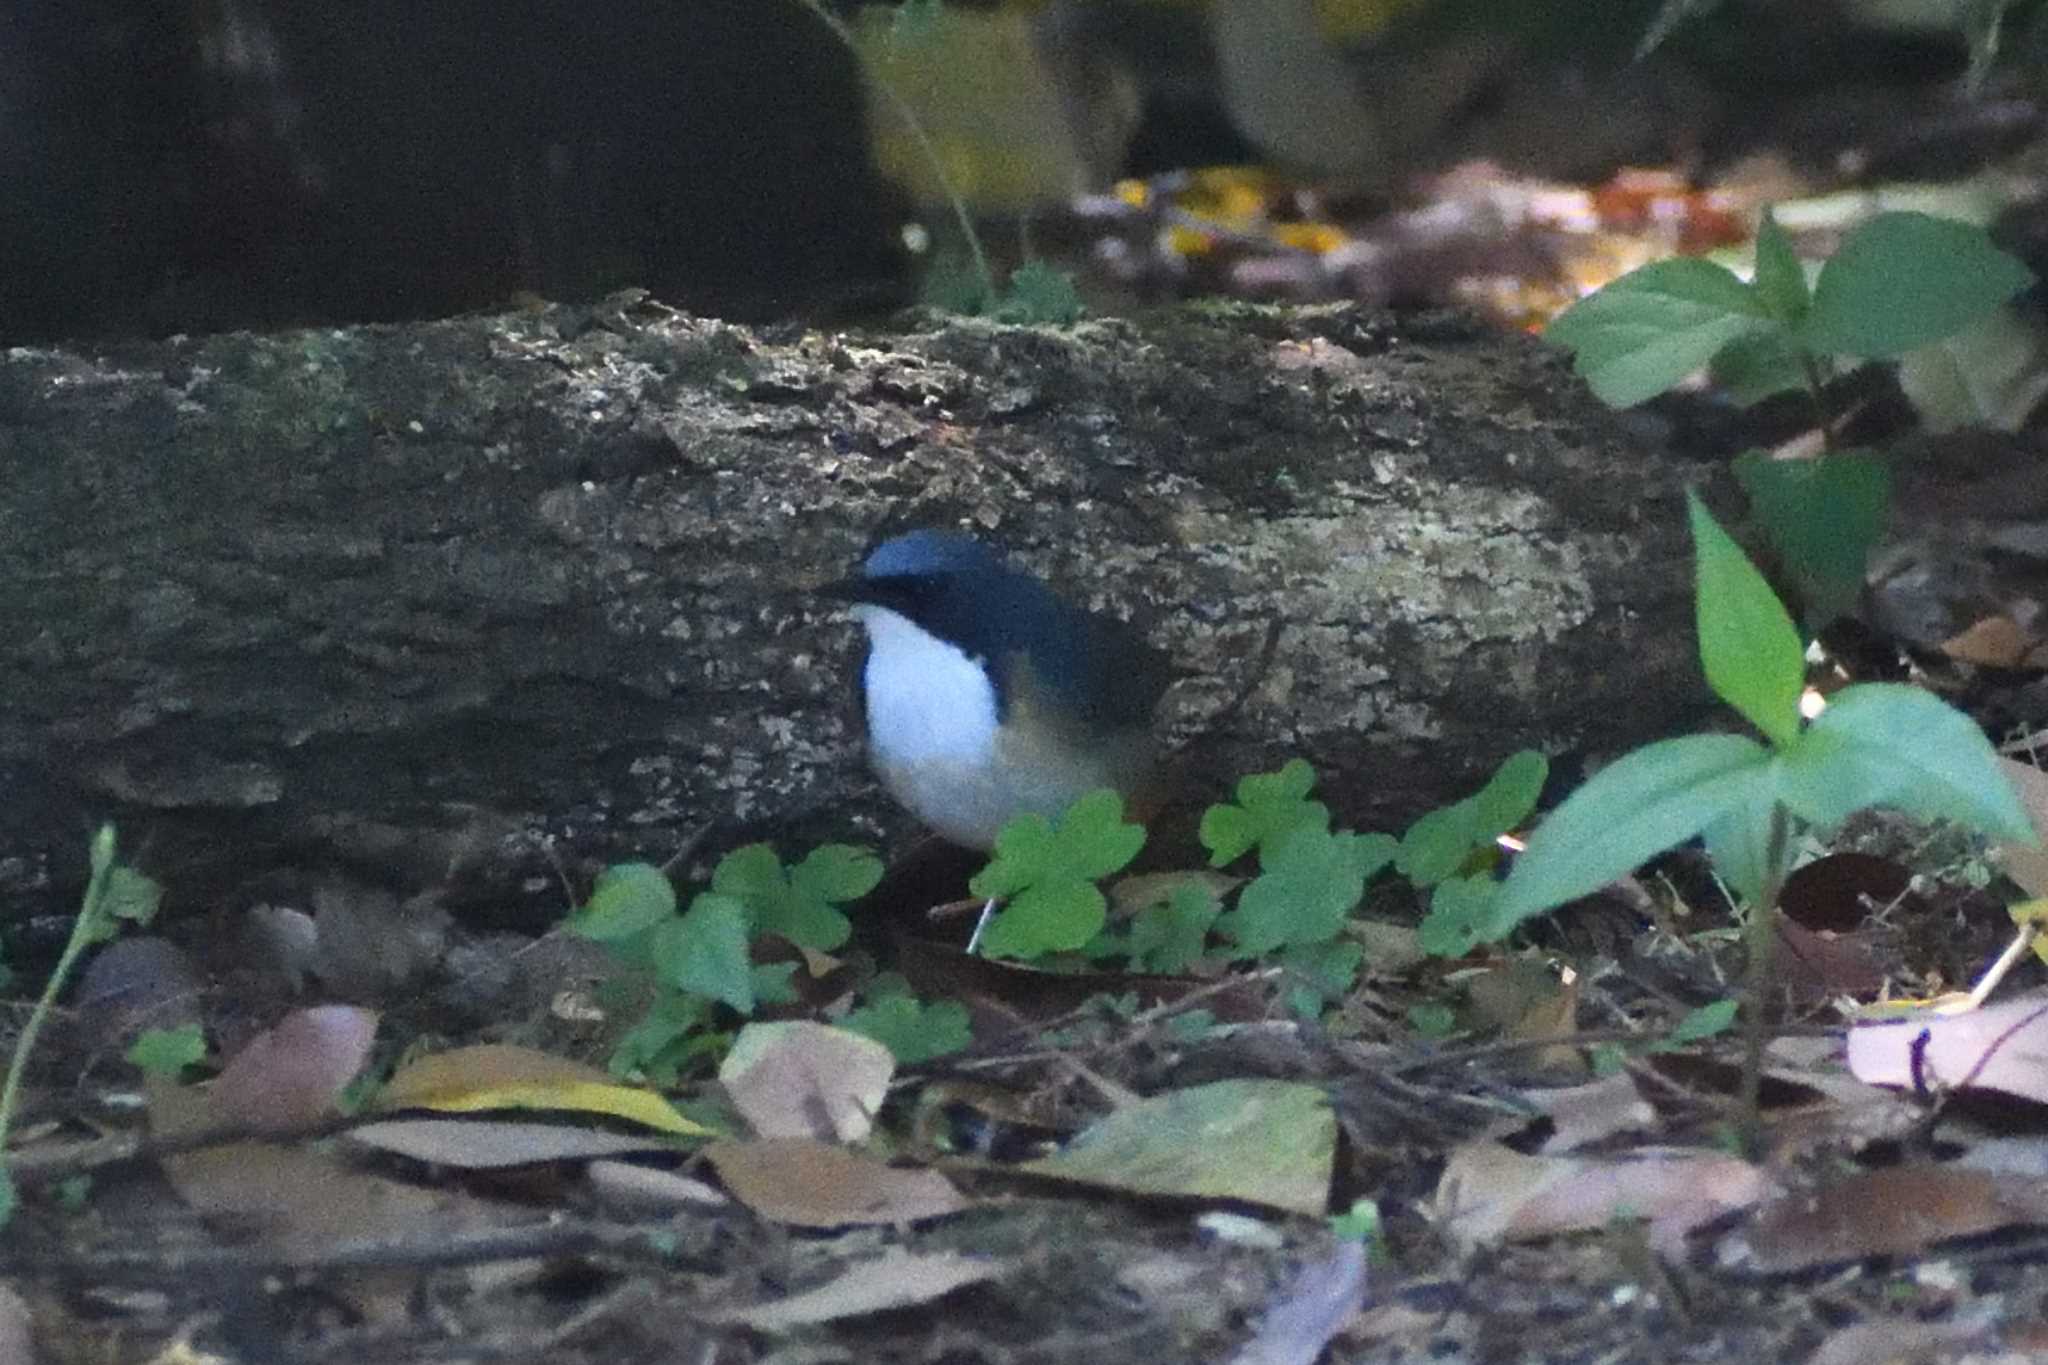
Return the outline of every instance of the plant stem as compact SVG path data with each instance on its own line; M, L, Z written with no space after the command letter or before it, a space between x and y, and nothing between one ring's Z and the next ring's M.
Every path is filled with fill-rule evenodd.
M1816 424L1821 436L1823 451L1835 450L1836 441L1825 400L1825 377L1822 373L1819 358L1802 348L1797 352L1810 401L1815 410Z
M987 306L991 306L998 295L994 275L964 199L949 176L942 157L914 110L891 84L879 76L867 60L850 28L820 0L795 0L826 26L854 59L864 75L913 137L948 203L967 246Z
M1791 817L1783 803L1774 803L1768 832L1763 883L1755 903L1750 908L1747 935L1748 961L1744 1011L1746 1048L1739 1093L1739 1133L1743 1150L1753 1158L1762 1155L1762 1124L1760 1094L1764 1050L1769 1036L1766 1012L1774 984L1773 961L1776 943L1778 903L1785 879Z
M84 949L100 937L99 926L105 916L104 905L107 886L114 866L114 839L112 825L103 826L93 843L90 880L69 939L17 1041L0 1092L0 1174L4 1174L6 1164L5 1151L19 1099L22 1077L39 1035L55 1007L55 1002Z

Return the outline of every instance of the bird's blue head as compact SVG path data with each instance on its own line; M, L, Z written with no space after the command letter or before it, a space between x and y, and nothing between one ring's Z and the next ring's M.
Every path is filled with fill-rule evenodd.
M920 529L885 541L866 558L858 575L831 590L853 602L871 643L863 675L871 753L887 787L924 821L958 842L987 847L1002 822L1026 810L1055 816L1071 799L1098 786L1129 789L1148 744L1150 716L1167 682L1165 661L1122 622L1077 609L971 536Z

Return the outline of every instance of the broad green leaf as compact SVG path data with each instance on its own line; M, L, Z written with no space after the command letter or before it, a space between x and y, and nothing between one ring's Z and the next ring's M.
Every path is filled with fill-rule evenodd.
M839 1021L840 1027L884 1044L900 1066L911 1066L962 1050L972 1043L969 1015L965 1006L956 1001L947 1000L925 1005L912 995L893 995L856 1008Z
M1459 958L1483 942L1490 942L1514 926L1497 914L1504 886L1488 875L1447 879L1432 889L1429 911L1418 928L1418 942L1424 951L1436 957Z
M1801 354L1783 329L1770 329L1746 335L1730 343L1717 354L1709 369L1714 385L1739 407L1748 407L1778 393L1806 388L1809 379ZM1825 371L1826 360L1813 362Z
M1219 804L1209 808L1201 821L1200 841L1211 853L1211 866L1222 867L1235 860L1256 845L1263 851L1299 826L1307 825L1327 830L1330 815L1326 805L1306 799L1316 780L1312 766L1298 757L1287 762L1277 773L1247 775L1237 783L1235 804Z
M1533 812L1548 776L1548 759L1540 752L1524 750L1506 759L1485 787L1473 799L1478 823L1477 838L1489 841L1516 828Z
M1761 215L1755 247L1754 287L1764 306L1773 317L1788 325L1797 324L1809 308L1810 296L1803 266L1768 206Z
M1770 750L1743 735L1696 735L1656 743L1632 752L1601 770L1541 822L1503 885L1493 927L1504 931L1526 918L1602 888L1651 857L1701 832L1744 804L1775 799Z
M1049 873L1054 860L1054 835L1051 823L1038 814L1027 814L1011 819L999 832L991 861L969 881L972 895L985 898L1000 898L1012 895Z
M1284 993L1288 1007L1297 1017L1307 1020L1316 1018L1330 1002L1341 999L1355 986L1364 951L1361 945L1347 938L1290 945L1278 955L1278 963L1286 973L1287 988Z
M1521 823L1533 810L1548 774L1547 760L1539 753L1524 750L1506 760L1481 791L1468 798L1420 817L1403 836L1394 859L1395 870L1418 886L1432 886L1461 871L1479 848Z
M1945 818L1996 837L2033 845L2039 841L1989 742L1974 721L1927 692L1910 685L1874 683L1843 688L1785 756L1784 800L1797 814L1814 823L1830 827L1854 811L1876 805L1889 806L1923 818Z
M713 872L712 890L750 903L774 897L787 882L779 856L768 843L754 843L733 850L722 857Z
M1050 953L1077 950L1100 933L1107 919L1107 901L1092 883L1077 878L1054 879L1033 883L1015 896L991 922L983 939L983 947L990 956L1030 959Z
M1795 335L1809 350L1874 358L1890 358L1941 340L2014 297L2034 279L2023 263L1995 247L1981 227L1915 212L1882 213L1854 230L1820 272L1808 315Z
M1825 625L1853 608L1862 591L1868 554L1884 530L1889 514L1890 480L1888 465L1871 451L1842 450L1813 459L1779 460L1755 449L1738 456L1734 473L1751 502L1753 512L1783 566L1804 597L1807 621L1814 626Z
M630 863L608 866L597 879L586 907L569 917L564 926L571 933L602 942L613 942L631 938L674 914L677 906L673 884L659 868L647 863Z
M867 850L854 845L828 844L817 847L790 872L791 885L801 894L826 902L844 902L856 900L873 890L884 873L883 863Z
M1758 800L1733 809L1704 829L1703 838L1708 857L1715 871L1744 904L1755 906L1768 879L1769 833L1774 805L1772 801ZM1782 769L1783 760L1774 756L1772 763Z
M1081 796L1063 814L1056 828L1056 843L1063 867L1074 875L1092 881L1121 870L1135 857L1145 843L1146 832L1143 825L1124 821L1122 799L1115 791L1104 789Z
M126 1059L151 1076L176 1079L186 1068L204 1060L207 1048L203 1030L198 1023L191 1023L172 1029L149 1029L142 1032L125 1052Z
M1731 998L1711 1002L1692 1011L1679 1021L1665 1038L1652 1045L1648 1050L1652 1052L1667 1052L1718 1035L1732 1027L1738 1008L1738 1002Z
M682 991L721 1001L742 1013L751 1013L755 1003L748 939L749 928L746 907L734 897L717 893L700 893L685 914L658 927L654 935L655 967L664 983Z
M162 901L162 888L156 881L126 863L118 863L109 870L106 886L105 908L112 916L139 924L147 924L153 920Z
M1463 867L1480 835L1480 813L1476 802L1468 798L1425 814L1413 823L1402 838L1395 861L1396 872L1418 886L1432 886L1450 877Z
M1166 902L1146 907L1133 917L1125 948L1135 969L1163 973L1183 972L1205 957L1207 938L1222 908L1214 891L1202 882L1186 881L1175 887Z
M1614 407L1633 406L1667 390L1709 362L1729 342L1773 326L1754 290L1725 268L1697 258L1678 258L1648 265L1618 279L1560 314L1545 330L1546 338L1575 352L1575 369L1603 402Z
M1701 659L1708 682L1716 694L1738 710L1775 744L1785 745L1800 732L1799 698L1804 685L1804 653L1797 631L1763 576L1712 518L1695 492L1687 495L1696 552L1696 611Z
M1287 836L1278 846L1267 867L1240 894L1236 909L1218 921L1218 928L1236 941L1238 956L1260 956L1286 945L1325 941L1334 937L1362 898L1365 880L1359 834L1340 834L1304 827Z

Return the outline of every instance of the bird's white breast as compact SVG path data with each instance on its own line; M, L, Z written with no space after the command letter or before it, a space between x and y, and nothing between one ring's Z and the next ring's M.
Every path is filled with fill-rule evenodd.
M864 675L870 750L875 769L894 799L949 840L971 847L990 848L1003 824L1026 810L1055 817L1069 801L1092 788L1111 784L1111 773L1102 753L1073 751L1055 742L1028 743L1000 729L996 690L981 662L888 608L862 604L854 609L870 635L871 647Z

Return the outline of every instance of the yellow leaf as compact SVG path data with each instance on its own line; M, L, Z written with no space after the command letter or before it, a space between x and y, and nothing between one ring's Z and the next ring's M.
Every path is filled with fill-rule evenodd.
M546 1109L605 1114L682 1136L711 1136L712 1131L681 1116L662 1096L644 1088L622 1085L598 1068L528 1048L495 1044L462 1048L421 1058L400 1068L376 1097L378 1110L424 1108L450 1112L472 1112L502 1109Z

